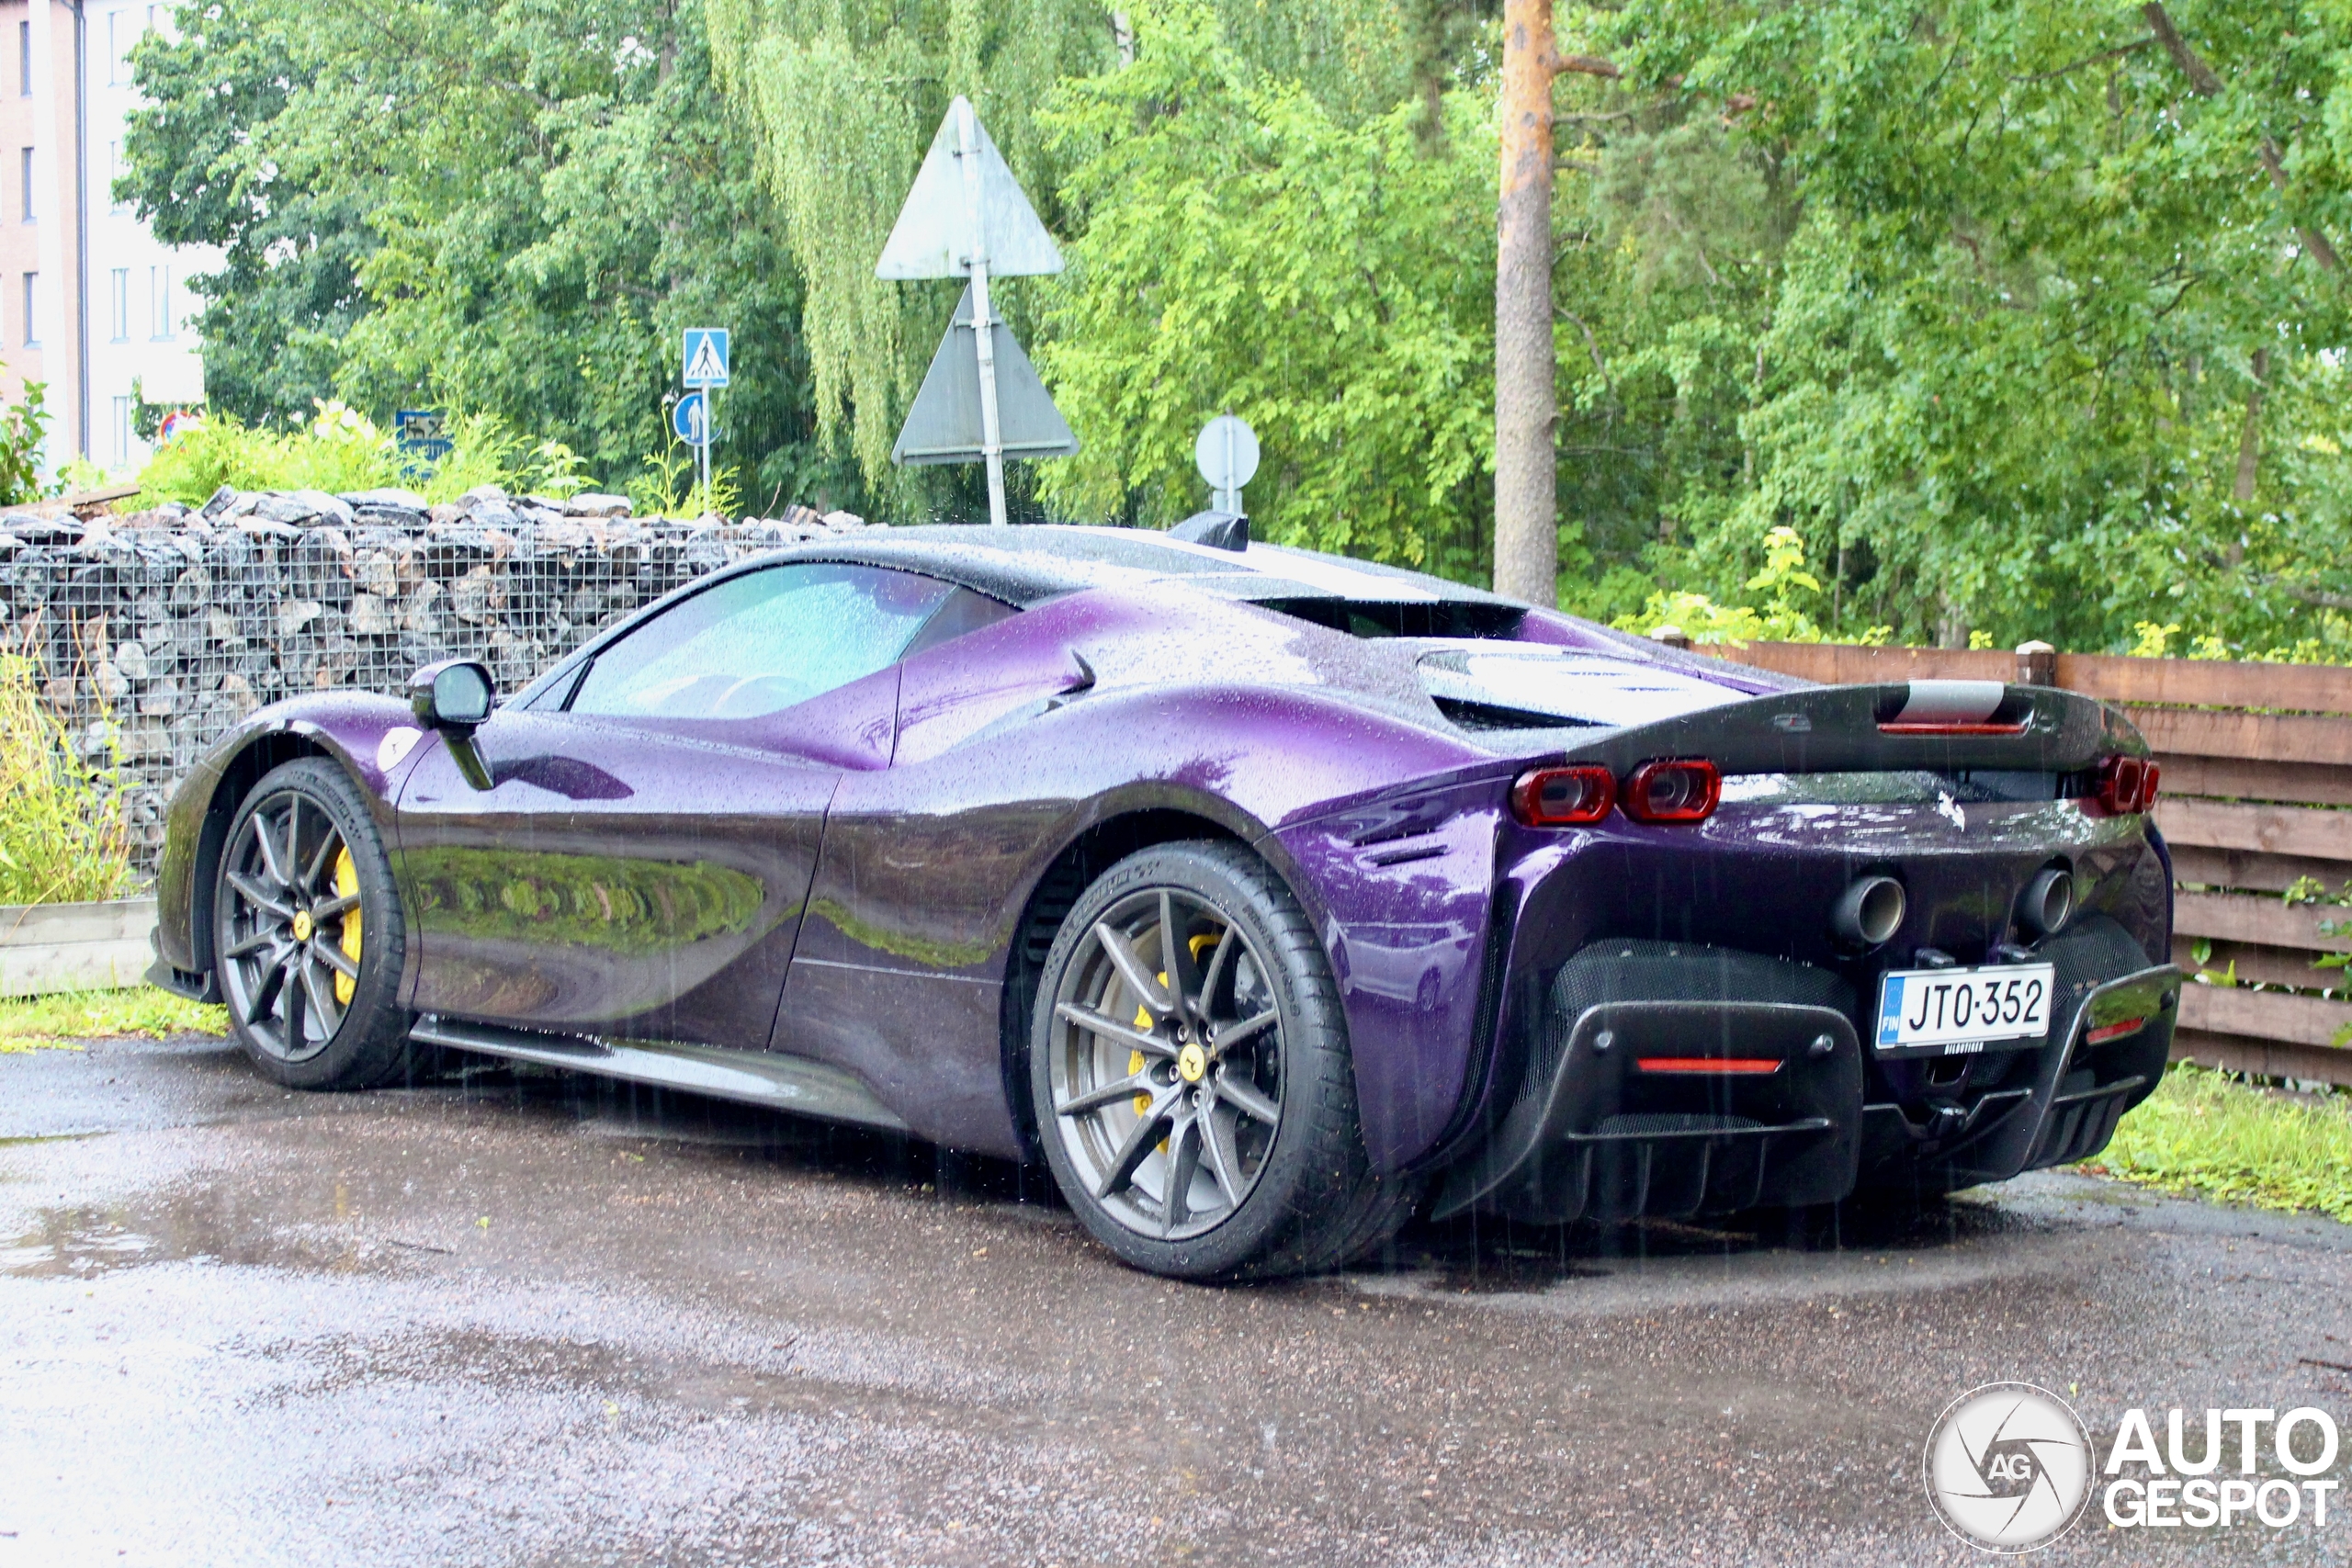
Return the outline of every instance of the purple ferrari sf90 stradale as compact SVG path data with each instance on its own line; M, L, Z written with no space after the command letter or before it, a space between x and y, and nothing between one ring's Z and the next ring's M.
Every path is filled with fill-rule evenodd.
M2167 853L2145 816L2156 775L2139 734L2112 710L2061 690L1962 682L1818 688L1674 650L1418 574L1249 541L1240 520L1210 514L1178 531L927 526L790 548L738 564L651 604L502 704L477 663L421 670L410 701L324 693L259 710L206 755L171 807L156 983L226 1002L243 1049L279 1083L337 1089L396 1079L427 1049L486 1053L906 1132L956 1148L1044 1161L1091 1233L1129 1263L1173 1276L1227 1278L1331 1268L1377 1245L1413 1212L1486 1210L1535 1222L1708 1212L1952 1189L2095 1154L2162 1071L2177 1004Z

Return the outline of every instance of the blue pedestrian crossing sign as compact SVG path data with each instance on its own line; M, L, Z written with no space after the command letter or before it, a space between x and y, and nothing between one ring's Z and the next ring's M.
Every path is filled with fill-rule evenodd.
M707 397L701 389L686 392L673 407L673 427L679 440L685 444L698 446L704 444L707 422Z
M730 380L729 332L725 329L700 328L684 330L682 382L688 387L725 387Z

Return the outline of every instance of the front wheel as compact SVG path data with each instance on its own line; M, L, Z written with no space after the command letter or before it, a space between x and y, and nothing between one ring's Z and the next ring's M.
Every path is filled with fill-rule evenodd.
M1167 1276L1204 1279L1293 1274L1338 1266L1386 1238L1410 1212L1418 1185L1373 1173L1361 1139L1345 1021L1325 955L1305 914L1269 866L1238 844L1188 841L1146 849L1113 866L1078 899L1051 948L1040 981L1030 1049L1031 1087L1044 1147L1058 1186L1091 1234L1128 1263Z
M395 1001L404 953L404 931L388 860L363 795L339 767L322 759L306 758L276 768L253 787L232 822L216 886L213 926L216 971L234 1036L263 1074L288 1087L319 1089L366 1089L401 1076L409 1064L408 1018Z

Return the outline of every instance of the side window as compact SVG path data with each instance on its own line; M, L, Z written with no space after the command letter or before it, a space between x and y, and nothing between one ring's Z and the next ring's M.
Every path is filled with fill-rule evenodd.
M906 649L902 657L910 658L935 647L990 626L1017 613L1012 607L966 588L956 587Z
M858 566L812 563L777 566L730 579L686 599L600 653L575 692L569 711L592 716L674 719L747 719L778 712L885 668L902 657L910 643L955 591L945 583L914 574Z

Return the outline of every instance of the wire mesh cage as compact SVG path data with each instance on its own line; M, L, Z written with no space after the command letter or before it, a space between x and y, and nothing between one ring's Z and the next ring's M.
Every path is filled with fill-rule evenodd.
M123 800L136 870L152 874L170 794L209 744L258 706L305 692L345 688L396 694L416 666L456 655L482 659L507 691L525 684L589 637L661 594L751 553L866 526L854 516L792 507L780 518L734 521L634 517L621 496L514 497L486 487L455 503L429 506L414 492L219 492L200 510L172 506L123 517L0 514L0 649L32 660L43 698L87 766L109 773Z

